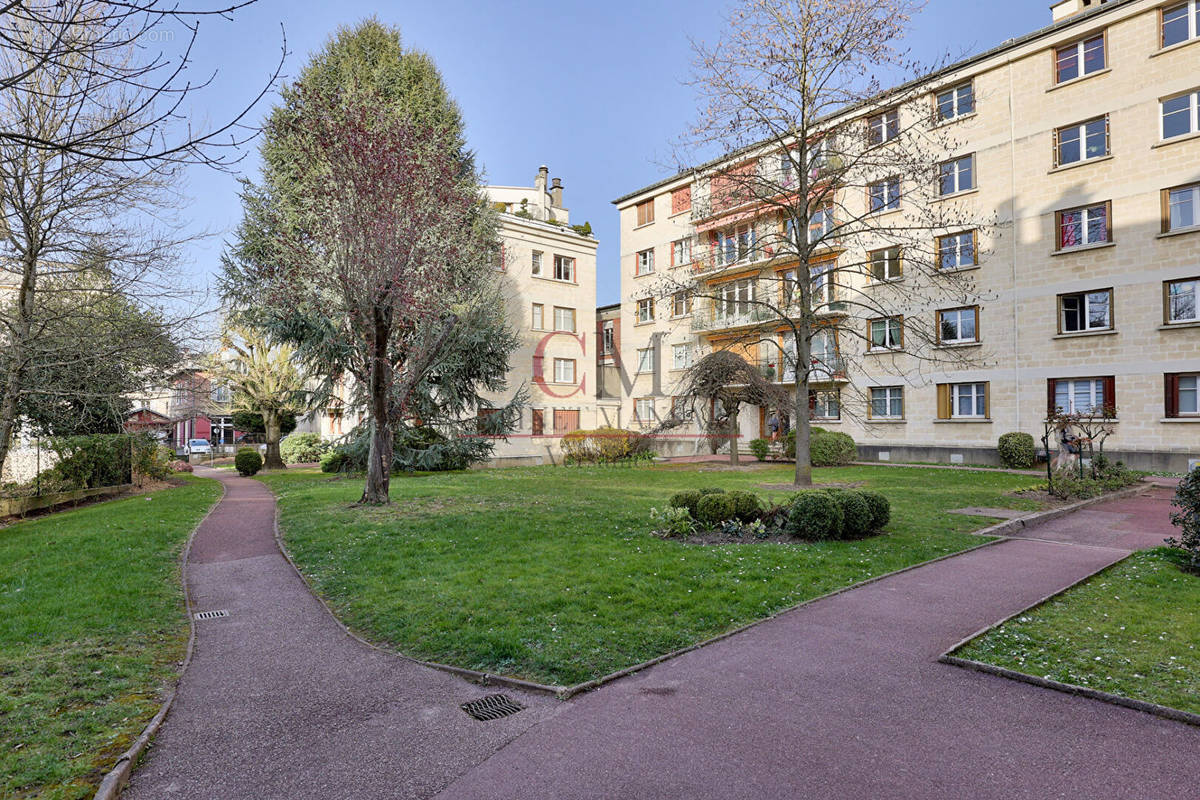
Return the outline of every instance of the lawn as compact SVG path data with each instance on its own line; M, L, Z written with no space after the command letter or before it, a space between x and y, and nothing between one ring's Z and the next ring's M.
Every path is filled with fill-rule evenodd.
M1049 602L981 636L956 651L954 655L1008 668L1021 672L1159 704L1194 713L1200 712L1200 576L1182 571L1178 555L1165 548L1139 552Z
M629 468L524 468L436 474L392 480L393 506L371 510L353 507L362 489L362 478L333 478L308 469L261 477L278 494L285 542L303 572L347 624L366 637L415 657L560 685L582 682L710 637L854 582L980 544L980 538L966 534L990 520L945 513L946 509L970 505L1035 508L1037 504L1005 493L1037 482L1031 477L1001 473L862 467L816 470L817 481L864 482L893 499L893 520L886 535L858 542L697 546L654 538L648 512L676 491L708 485L754 490L778 500L788 492L764 492L757 485L790 482L789 466L739 471L701 471L696 467L677 465Z
M0 529L0 732L0 797L81 798L92 797L103 775L157 712L166 688L173 684L186 646L188 629L179 572L179 555L190 532L221 493L216 481L188 477L182 487L62 512Z

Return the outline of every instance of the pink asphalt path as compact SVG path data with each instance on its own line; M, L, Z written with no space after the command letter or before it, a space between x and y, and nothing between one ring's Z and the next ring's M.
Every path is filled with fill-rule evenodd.
M130 798L522 798L1006 798L1177 798L1194 796L1200 730L1138 712L936 663L937 656L959 639L1122 557L1132 548L1157 545L1164 534L1167 490L1092 507L1083 529L1072 515L1030 532L1038 539L1014 539L929 565L820 601L567 702L505 690L530 708L498 722L473 722L457 705L492 691L366 647L343 634L273 546L273 499L261 483L209 472L226 484L227 497L196 534L187 579L196 609L229 609L230 618L198 624L196 650L172 712L128 790Z

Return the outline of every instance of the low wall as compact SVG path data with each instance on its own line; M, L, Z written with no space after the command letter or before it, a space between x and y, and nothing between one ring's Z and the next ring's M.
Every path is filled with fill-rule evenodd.
M965 447L902 445L879 445L859 443L857 447L859 460L906 463L937 463L985 466L1002 466L997 451L994 447ZM1183 473L1188 471L1190 462L1200 457L1199 453L1105 449L1105 455L1112 461L1122 461L1130 469L1158 472L1168 472ZM1042 447L1038 447L1039 458L1043 455Z
M94 488L37 496L6 499L0 499L0 517L17 516L22 516L32 511L43 510L87 499L114 495L122 493L132 488L132 484Z

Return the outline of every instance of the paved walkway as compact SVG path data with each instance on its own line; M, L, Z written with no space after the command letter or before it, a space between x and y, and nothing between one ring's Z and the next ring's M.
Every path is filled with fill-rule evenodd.
M1168 490L1091 508L1094 545L1070 516L1035 530L1039 539L1014 539L902 574L819 602L566 703L518 694L531 708L501 721L473 722L456 706L488 691L364 647L342 633L273 548L270 494L257 482L221 474L228 497L197 534L187 578L198 609L228 608L230 618L199 624L195 658L182 683L176 705L130 789L132 798L418 798L713 798L1136 798L1146 800L1192 796L1200 746L1200 730L1141 713L939 664L935 658L955 641L1124 556L1126 549L1161 542Z

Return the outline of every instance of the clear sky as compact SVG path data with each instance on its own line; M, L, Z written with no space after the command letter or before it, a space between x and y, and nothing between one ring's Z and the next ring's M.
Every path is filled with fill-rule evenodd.
M710 41L719 36L725 0L654 0L465 2L461 0L368 3L360 0L260 0L230 21L204 20L195 56L194 80L218 70L214 83L197 96L191 112L197 121L224 122L259 92L279 57L283 33L287 38L286 75L295 75L313 51L319 50L334 30L372 15L401 29L404 43L432 54L466 119L470 145L478 154L489 184L531 185L539 164L548 164L552 176L561 177L572 222L590 221L598 239L598 303L619 301L617 212L610 201L670 174L670 143L694 116L695 98L684 82L690 70L690 37ZM1008 0L992 3L969 0L932 0L914 22L909 42L914 56L929 62L948 52L956 57L986 49L1050 24L1049 0ZM190 222L214 236L188 249L187 267L200 285L210 282L226 237L240 218L236 176L196 168L189 173ZM257 174L257 153L252 146L238 169L251 178ZM252 112L251 121L260 121L276 98L271 95Z

